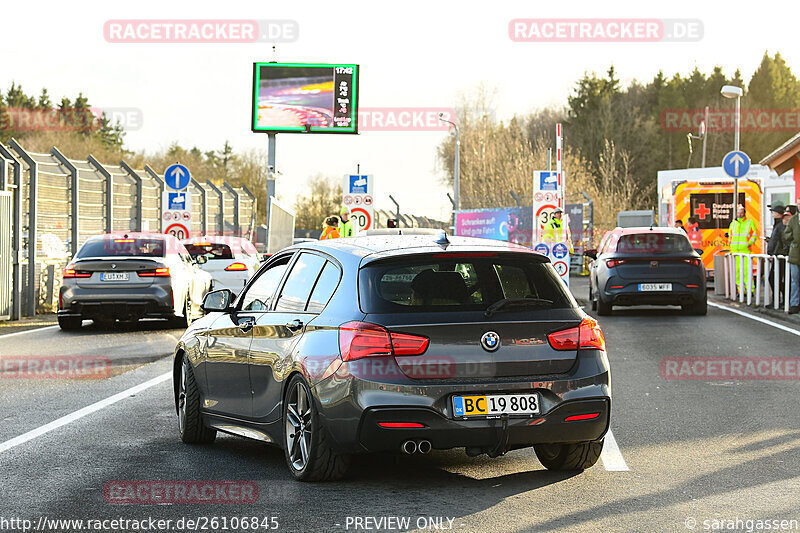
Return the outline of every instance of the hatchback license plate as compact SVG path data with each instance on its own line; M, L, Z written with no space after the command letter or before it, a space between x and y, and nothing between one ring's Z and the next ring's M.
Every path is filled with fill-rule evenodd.
M540 413L539 395L534 393L526 394L488 395L475 395L453 396L454 416L491 416L505 414L512 415L531 415Z
M639 291L672 291L672 283L644 283L638 285Z
M107 272L105 273L101 273L101 281L129 281L129 272Z

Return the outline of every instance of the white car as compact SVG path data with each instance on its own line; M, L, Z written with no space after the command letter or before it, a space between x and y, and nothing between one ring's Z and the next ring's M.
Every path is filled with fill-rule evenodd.
M191 256L195 258L203 255L208 261L198 266L210 274L213 281L213 290L228 289L238 295L252 275L260 268L260 261L256 247L248 239L237 237L213 236L202 236L182 241Z

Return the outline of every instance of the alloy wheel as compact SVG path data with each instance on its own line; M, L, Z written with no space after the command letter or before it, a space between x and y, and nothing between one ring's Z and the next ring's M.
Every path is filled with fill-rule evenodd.
M285 425L286 444L291 465L298 472L303 470L307 464L310 456L312 437L312 414L310 400L305 388L302 383L298 383L288 395Z

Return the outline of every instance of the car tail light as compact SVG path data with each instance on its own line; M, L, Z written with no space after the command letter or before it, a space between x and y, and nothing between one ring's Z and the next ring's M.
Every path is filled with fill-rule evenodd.
M498 257L498 253L486 252L477 252L455 253L452 252L448 253L438 253L433 255L434 259L466 258L475 258L494 257Z
M594 419L600 416L600 413L588 413L586 414L574 415L566 417L564 421L567 422L585 420L589 420Z
M385 428L425 428L424 424L412 422L379 422L378 425Z
M626 262L626 260L622 259L611 259L606 261L607 267L609 268L613 268Z
M701 266L701 260L698 258L692 258L690 259L684 259L684 262L688 263L694 266L699 267Z
M63 271L63 279L76 278L89 278L92 276L91 272L76 270L72 264L69 264Z
M420 355L425 352L429 343L429 338L419 336L395 333L391 333L385 328L379 325L362 322L348 322L339 327L339 343L343 361L349 361L366 357L376 357L394 355Z
M170 277L170 272L168 267L160 267L155 269L139 271L138 273L139 277Z
M126 238L124 239L114 239L113 242L118 243L134 243L135 241L135 239Z
M605 343L604 336L600 327L596 320L590 317L586 317L581 322L579 326L555 332L548 335L548 339L552 348L556 350L565 350L594 349L605 350Z
M227 271L245 271L247 270L247 266L243 263L239 262L236 262L229 265L229 266L224 269Z

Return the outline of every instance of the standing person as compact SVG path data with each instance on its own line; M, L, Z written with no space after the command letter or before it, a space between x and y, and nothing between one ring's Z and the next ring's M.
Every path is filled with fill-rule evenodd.
M731 253L750 253L750 247L757 242L757 234L754 222L746 217L746 211L744 205L739 205L737 209L736 219L731 222L728 233L730 240L729 244ZM744 263L749 272L745 272L745 286L741 286L742 280L742 274L740 271L740 259L735 260L736 268L736 283L740 291L744 291L748 287L752 287L752 270L750 260L745 260Z
M338 229L339 221L338 217L334 216L331 216L326 218L323 224L323 231L320 240L324 240L337 238L341 237Z
M688 217L688 226L684 228L687 233L691 246L696 252L702 256L703 252L703 239L702 230L699 229L699 221L694 216Z
M786 209L782 204L777 203L769 206L773 219L773 226L771 235L763 238L767 243L767 254L771 256L784 255L788 252L788 248L783 242L782 237L785 227L786 227L781 220ZM775 269L777 268L779 272L779 285L778 290L782 301L784 297L784 284L785 268L782 262L773 259L771 268L765 274L770 285L772 294L775 294ZM767 304L765 308L773 308L773 304Z
M350 219L350 214L348 209L343 206L340 211L340 217L341 221L338 226L338 230L341 237L351 237L355 236L355 228L353 223Z
M788 258L791 281L790 300L789 314L794 314L800 312L800 213L796 213L789 219L788 223L784 220L786 226L783 233L783 242L790 245ZM800 208L800 199L798 199L798 208Z
M550 220L544 227L543 240L546 242L566 242L570 253L574 253L571 237L568 225L562 219L563 215L563 211L560 207L555 209Z

